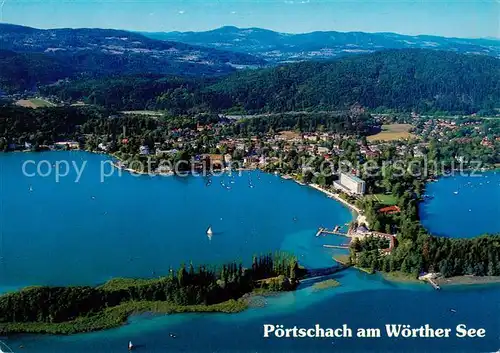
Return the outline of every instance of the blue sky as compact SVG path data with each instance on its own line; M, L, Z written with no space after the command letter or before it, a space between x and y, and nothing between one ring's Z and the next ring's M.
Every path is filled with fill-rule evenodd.
M4 22L19 24L41 28L70 27L88 27L111 28L146 31L191 31L208 30L227 25L234 25L240 27L260 27L284 32L297 33L322 30L380 32L394 32L406 34L426 34L461 37L493 37L500 38L500 0L396 0L242 0L68 0L0 0L0 4L4 1L2 16Z

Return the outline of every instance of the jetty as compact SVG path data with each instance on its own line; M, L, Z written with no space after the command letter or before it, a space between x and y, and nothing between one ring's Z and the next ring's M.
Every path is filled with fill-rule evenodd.
M441 289L439 285L437 284L438 283L433 280L435 279L430 279L432 278L428 279L428 282L435 288L433 289L439 290Z
M347 233L341 232L340 229L341 228L340 226L336 226L333 230L330 230L326 228L320 227L317 232L316 235L316 237L318 237L325 234L338 235L343 236L347 236Z
M341 249L349 249L349 247L345 245L323 245L324 248L328 248Z
M429 274L420 275L418 279L420 280L429 282L433 287L434 289L439 290L441 289L439 285L435 280L438 275L439 274L433 273L427 273Z

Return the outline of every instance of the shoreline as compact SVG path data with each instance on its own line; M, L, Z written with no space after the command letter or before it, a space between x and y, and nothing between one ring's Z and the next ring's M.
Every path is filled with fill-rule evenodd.
M463 276L456 276L447 278L441 277L435 279L435 281L439 286L444 287L455 287L462 286L467 287L477 285L500 285L500 276L473 276L465 275ZM387 273L378 271L378 272L382 277L383 279L391 282L400 283L423 284L427 284L429 282L415 278L410 274L399 272L391 272Z
M318 191L323 193L329 197L341 203L346 206L352 211L356 214L353 218L353 221L366 224L367 226L369 225L364 215L362 215L363 212L359 208L345 200L340 197L339 195L332 192L324 189L319 186L320 185L314 184L310 184L306 185Z
M317 184L306 184L297 180L291 176L287 175L280 175L285 180L292 180L301 186L308 186L316 190L341 203L355 213L355 214L352 220L360 223L364 223L368 226L368 222L366 221L366 217L362 215L362 210L345 200L340 197L339 195L332 192L324 189ZM117 169L128 172L132 174L142 175L147 176L173 176L176 174L172 172L163 173L159 172L155 173L151 173L141 172L128 168L119 165L118 163L122 163L122 160L118 157L116 155L103 152L97 152L85 150L86 152L100 154L104 154L109 156L114 159L112 162L112 166ZM237 172L246 171L255 171L257 170L271 175L271 173L266 172L259 168L255 169L247 168L241 168L236 170ZM224 172L232 172L232 170L224 170Z
M485 276L481 277L479 276L465 275L463 276L457 276L446 278L441 277L434 280L441 286L461 286L482 285L494 285L492 284L500 285L500 276Z

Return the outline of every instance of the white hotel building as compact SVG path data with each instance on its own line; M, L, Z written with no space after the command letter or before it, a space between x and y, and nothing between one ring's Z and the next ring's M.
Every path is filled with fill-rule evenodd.
M339 190L352 195L365 195L365 181L353 175L345 173L341 173L339 180L334 182L334 187Z

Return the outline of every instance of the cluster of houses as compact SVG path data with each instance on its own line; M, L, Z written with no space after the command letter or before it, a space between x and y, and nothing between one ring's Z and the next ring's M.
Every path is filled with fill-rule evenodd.
M76 150L80 149L80 143L73 141L65 141L61 142L57 142L51 145L40 145L36 146L28 141L23 144L15 143L9 143L7 147L9 151L32 151L36 149L41 151L70 150Z
M430 118L425 120L420 121L417 125L419 132L423 135L437 138L440 142L447 138L448 134L451 132L457 131L463 128L466 128L480 135L485 134L482 130L482 123L480 120L466 121L462 121L455 119L444 119L446 118L434 119ZM468 137L460 137L453 140L462 143L467 143L472 140ZM486 146L491 143L486 136L483 144Z

